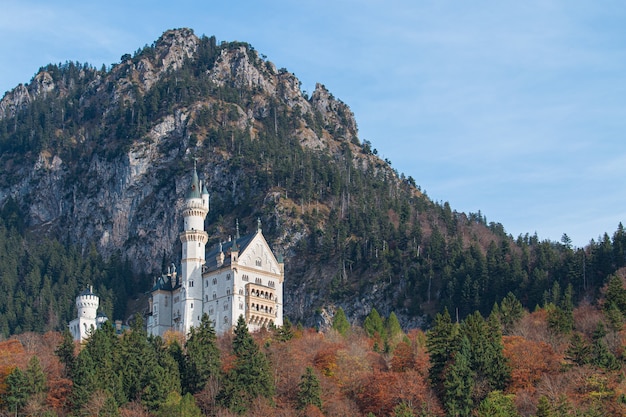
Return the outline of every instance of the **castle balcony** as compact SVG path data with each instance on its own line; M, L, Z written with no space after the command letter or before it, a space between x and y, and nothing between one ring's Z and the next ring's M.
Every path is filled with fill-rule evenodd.
M270 288L257 284L250 283L246 285L246 294L245 298L246 304L246 320L250 323L258 325L269 325L269 323L273 323L277 316L276 300L275 291Z

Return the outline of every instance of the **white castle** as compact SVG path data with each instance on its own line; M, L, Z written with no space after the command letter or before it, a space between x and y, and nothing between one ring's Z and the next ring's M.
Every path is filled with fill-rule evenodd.
M283 296L284 264L282 256L275 257L262 233L260 221L255 232L240 237L238 223L235 238L219 244L207 253L206 246L208 235L204 227L204 221L209 211L209 193L198 177L194 162L192 180L185 199L182 212L184 221L183 230L179 236L182 243L182 253L180 274L172 264L167 273L157 279L150 293L147 329L149 334L162 336L168 330L178 331L187 334L191 328L199 325L202 316L205 312L213 323L217 335L231 331L240 316L244 316L250 332L272 325L283 326Z
M84 341L95 329L100 328L101 325L109 319L103 314L97 312L99 305L99 297L93 293L92 287L90 287L83 291L76 297L77 317L69 323L69 328L73 338L76 341Z

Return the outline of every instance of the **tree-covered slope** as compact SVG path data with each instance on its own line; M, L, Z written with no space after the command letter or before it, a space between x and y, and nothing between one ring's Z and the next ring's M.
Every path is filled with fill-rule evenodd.
M404 325L415 326L444 306L464 317L476 309L487 312L511 290L529 307L541 303L557 281L563 290L572 283L574 297L592 296L610 273L624 264L626 239L621 226L615 234L582 250L528 236L512 239L500 224L487 222L483 214L459 214L446 203L433 202L421 192L416 180L396 171L378 156L371 143L359 139L355 118L349 108L318 83L310 97L300 89L299 80L285 69L278 69L244 42L217 43L214 37L196 37L189 28L165 32L154 44L122 57L119 64L98 70L86 64L69 63L44 66L29 83L8 92L0 102L0 197L6 229L6 253L15 253L24 265L1 277L7 296L16 297L22 290L29 300L42 288L43 277L25 289L21 279L29 273L45 275L30 265L26 259L41 259L40 247L57 244L87 259L94 250L107 263L127 265L126 274L99 281L97 275L86 271L54 310L66 320L77 285L100 281L113 318L124 318L140 307L126 302L140 297L151 283L140 276L160 274L163 265L179 261L180 205L194 159L211 195L211 209L206 223L212 245L233 235L236 218L244 229L254 227L259 217L271 246L286 257L285 311L294 321L323 322L327 312L341 305L351 319L362 319L374 306L386 315L394 310ZM24 328L9 324L2 332L44 328L41 320ZM51 285L64 285L59 271L48 274Z

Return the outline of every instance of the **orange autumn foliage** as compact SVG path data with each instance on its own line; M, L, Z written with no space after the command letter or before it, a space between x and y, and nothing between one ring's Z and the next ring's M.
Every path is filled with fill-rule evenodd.
M418 373L414 371L407 371L402 373L390 372L375 372L367 376L362 382L361 389L357 396L357 402L363 414L372 413L376 415L390 415L394 407L403 402L407 404L411 404L418 409L423 407L429 410L433 415L441 415L442 411L432 391L429 387L427 381Z
M0 342L0 396L6 392L6 385L5 381L7 376L11 373L13 369L17 367L24 368L26 361L26 353L22 344L18 340L12 339L11 340Z
M509 392L514 392L520 389L524 389L529 391L534 392L536 385L541 379L543 375L550 374L558 372L560 359L553 350L551 346L543 342L531 341L519 336L503 336L504 351L504 355L508 360L511 367L511 383L509 387Z

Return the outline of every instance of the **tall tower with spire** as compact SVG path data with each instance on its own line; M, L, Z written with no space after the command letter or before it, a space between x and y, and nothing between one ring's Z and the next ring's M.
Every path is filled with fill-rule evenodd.
M276 257L263 236L260 219L257 220L256 230L240 235L239 221L237 220L235 237L218 243L212 250L206 251L208 236L204 228L204 222L209 210L209 194L198 177L195 162L192 178L183 203L183 229L179 236L182 246L181 266L178 271L173 264L166 273L156 279L150 294L147 316L147 329L149 334L162 336L166 331L176 331L187 335L192 327L199 325L203 314L207 314L218 335L230 332L241 315L251 331L283 324L283 297L284 261L282 256Z
M199 324L202 314L202 268L205 263L206 244L208 240L208 236L204 229L204 222L209 210L209 193L198 178L195 160L191 184L187 192L182 212L184 221L183 231L179 235L182 246L182 251L180 281L181 288L180 295L180 309L178 318L180 322L180 330L187 334L190 328Z

